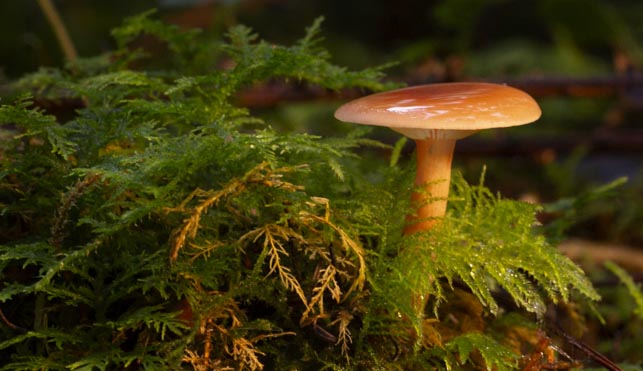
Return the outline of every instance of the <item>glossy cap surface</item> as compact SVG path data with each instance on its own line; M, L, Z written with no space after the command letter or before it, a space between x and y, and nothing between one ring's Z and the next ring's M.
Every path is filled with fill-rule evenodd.
M526 124L537 120L542 113L536 101L523 91L505 85L485 83L442 83L416 86L369 95L344 104L335 113L335 117L342 121L388 127L414 139L424 139L428 137L457 138L466 136L478 130L490 128L507 127Z

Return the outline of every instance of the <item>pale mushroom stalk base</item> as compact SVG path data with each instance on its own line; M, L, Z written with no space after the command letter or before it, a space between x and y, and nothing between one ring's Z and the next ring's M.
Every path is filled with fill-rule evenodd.
M416 139L417 168L414 186L422 191L415 190L411 197L411 207L417 207L416 213L407 217L407 225L403 232L407 235L431 229L445 215L450 184L451 168L456 139Z
M417 133L405 133L415 136L417 163L414 185L415 189L411 196L411 206L415 208L415 213L406 217L407 224L404 230L404 235L410 235L419 232L427 231L433 228L442 220L446 213L450 186L452 162L456 140L469 136L477 130L445 130L440 133L427 131L418 136ZM412 298L413 305L419 318L423 318L428 297L424 295L417 295Z

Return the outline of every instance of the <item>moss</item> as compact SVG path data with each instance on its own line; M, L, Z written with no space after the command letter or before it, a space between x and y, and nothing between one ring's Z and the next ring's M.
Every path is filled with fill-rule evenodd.
M42 69L14 83L15 95L0 108L0 123L12 132L1 153L0 194L2 213L0 256L0 302L5 325L0 332L0 358L7 361L1 370L227 369L453 369L462 367L505 370L518 368L521 347L502 341L498 328L491 325L511 312L542 317L548 303L598 299L596 293L579 268L555 250L539 229L535 217L539 207L494 196L483 184L470 185L461 178L454 180L450 212L436 231L402 238L410 171L398 164L400 141L389 163L363 162L354 149L366 146L389 148L356 131L340 139L279 132L237 103L236 94L245 88L265 81L291 80L332 90L351 88L381 90L391 86L382 82L381 68L353 71L330 63L328 53L319 46L319 19L294 46L280 46L261 40L246 27L233 27L223 40L212 40L196 32L183 32L146 14L131 18L113 32L120 49L100 57L82 60L67 69ZM145 49L142 34L165 46L160 55ZM51 114L42 108L68 104L74 109L62 115ZM427 299L427 310L418 314L411 303L420 294ZM509 303L496 300L499 292L509 295ZM518 334L523 325L502 330Z

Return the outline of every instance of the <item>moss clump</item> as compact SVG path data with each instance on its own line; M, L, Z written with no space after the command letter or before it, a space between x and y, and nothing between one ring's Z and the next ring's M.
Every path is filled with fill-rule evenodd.
M404 239L402 235L409 180L395 153L391 166L383 166L377 182L370 182L354 149L361 146L384 146L356 131L344 138L322 138L306 134L280 133L235 101L240 90L261 82L284 79L334 90L346 88L385 89L380 68L353 71L331 64L327 52L319 47L319 21L315 22L297 44L287 47L261 41L247 27L233 27L222 41L163 24L147 13L130 19L113 32L119 48L108 55L82 60L67 69L41 69L12 85L17 94L0 106L0 123L6 136L1 149L0 299L4 326L0 327L1 370L186 369L204 370L315 369L414 369L466 367L505 370L517 368L521 347L536 330L527 316L500 331L508 312L542 315L547 302L570 301L573 292L589 300L598 297L580 270L548 244L534 221L538 207L493 196L482 184L471 186L459 178L454 184L452 207L440 229ZM426 314L409 310L412 295L425 295L431 304ZM140 47L142 34L162 45L160 55ZM504 290L517 306L499 304L493 295ZM523 334L502 342L502 331Z

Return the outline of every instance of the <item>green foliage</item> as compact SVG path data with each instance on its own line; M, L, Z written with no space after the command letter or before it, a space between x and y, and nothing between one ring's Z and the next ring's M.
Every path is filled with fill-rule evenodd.
M614 274L616 275L626 288L628 292L631 296L636 306L634 310L634 314L642 318L643 318L643 292L640 286L636 284L630 275L622 268L612 262L606 262L605 267Z
M456 197L450 202L451 210L440 226L425 236L415 237L406 249L409 254L401 254L400 271L422 272L416 277L410 276L420 289L437 297L438 303L442 298L442 287L436 279L443 278L452 285L455 278L463 281L484 306L488 307L491 313L497 313L499 308L492 294L491 279L508 293L519 306L541 317L546 309L546 301L570 300L573 288L589 299L598 300L598 295L580 268L559 252L536 228L535 215L541 209L537 205L509 200L493 194L483 185L483 176L478 185L472 186L457 175L452 184ZM399 275L407 279L409 275Z
M510 312L542 314L547 302L571 301L573 292L592 300L598 297L580 270L546 241L535 224L536 206L500 198L480 184L472 186L457 177L449 214L434 232L402 238L410 172L397 164L403 141L396 146L389 166L380 166L379 182L369 182L354 148L383 145L364 137L365 131L355 131L343 138L324 138L305 134L279 133L236 102L237 93L249 86L279 78L331 89L356 88L384 90L380 68L352 72L332 64L319 42L319 19L294 46L286 47L262 41L246 27L233 27L222 42L162 24L147 13L131 18L113 32L120 48L107 56L81 61L67 70L41 70L15 83L18 94L0 108L0 123L10 136L1 149L0 302L4 326L0 329L0 370L85 370L144 369L148 370L370 369L427 369L426 365L449 370L465 365L480 369L515 370L520 351L498 340L490 323ZM425 297L434 311L418 313L412 303L416 297ZM504 289L519 307L501 306L494 297ZM159 55L143 47L146 36L165 46ZM72 108L56 115L47 113L46 107L69 104Z
M567 197L561 198L554 202L549 203L543 206L544 211L556 216L556 220L549 224L546 228L549 235L553 237L560 237L572 226L590 218L597 212L591 208L596 205L597 201L607 199L613 199L617 189L620 189L627 181L627 177L620 177L606 184L581 192L573 197Z
M451 370L458 369L467 363L471 361L471 356L474 351L479 351L480 355L484 362L484 366L488 371L495 370L511 370L516 368L517 360L518 356L499 344L494 340L481 334L472 332L458 337L446 344L444 349L437 348L437 353L442 353L445 360L445 370Z
M2 105L0 108L0 121L5 122L11 122L24 128L26 131L16 138L23 136L43 136L47 138L50 144L52 152L65 157L71 155L74 151L74 143L67 138L71 133L71 128L59 125L54 116L45 114L41 109L28 109L32 104L30 95L24 95L17 99L13 105Z
M555 216L555 220L547 226L547 234L551 236L560 236L576 226L580 225L583 229L592 231L592 237L599 238L600 233L606 233L602 238L625 244L636 245L643 237L643 230L639 227L643 218L643 213L638 206L643 196L641 185L643 185L643 175L640 171L632 176L617 178L604 184L597 184L585 176L579 175L578 167L581 162L587 159L587 149L581 146L573 151L568 158L560 162L553 162L545 167L546 174L552 184L553 192L557 200L544 205L544 211L549 214ZM605 232L596 232L601 226L607 224L609 228ZM601 220L600 224L591 225L597 220ZM610 219L610 223L604 222Z

